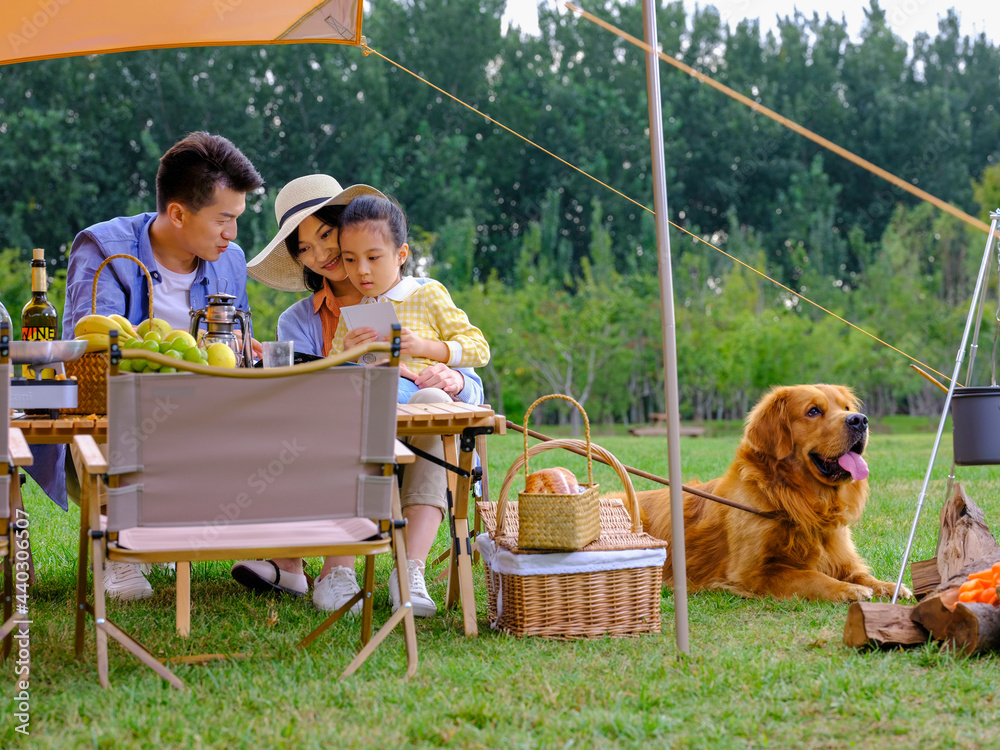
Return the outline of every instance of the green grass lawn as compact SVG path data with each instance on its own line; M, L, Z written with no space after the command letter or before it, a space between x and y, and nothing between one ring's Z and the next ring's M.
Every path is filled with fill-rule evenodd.
M859 652L841 644L847 605L746 599L719 592L689 596L690 654L679 654L674 641L674 601L669 590L662 592L662 635L572 642L507 636L488 627L482 567L475 569L480 636L464 638L459 615L451 611L418 623L420 670L413 680L400 679L405 663L401 638L394 634L353 678L338 680L359 636L356 623L338 624L307 651L297 651L295 642L323 619L308 601L251 597L229 578L228 564L201 564L193 572L192 637L184 640L174 634L173 580L164 572L151 574L155 597L140 603L109 605L109 615L160 656L221 652L246 654L248 658L175 668L189 689L177 692L117 645L110 646L111 690L98 687L91 624L84 661L73 658L72 624L78 512L61 513L30 484L25 489L39 579L30 592L32 665L29 738L15 732L13 663L0 664L7 699L0 721L0 747L107 748L323 748L360 747L556 748L649 747L716 748L984 748L1000 746L1000 663L995 656L960 659L933 645L895 652ZM895 580L934 438L920 419L919 431L907 432L901 422L874 432L868 455L873 493L866 514L855 530L856 545L881 579ZM682 439L684 480L714 477L727 467L738 438L728 432L724 436ZM951 451L950 435L940 448L911 560L932 557ZM666 439L601 436L597 441L625 463L666 476ZM1000 515L997 468L959 467L958 476L993 526ZM506 470L522 448L520 434L489 439L490 481L494 501ZM584 459L554 451L533 458L532 467L559 464L585 476ZM389 613L386 560L379 571L375 608L378 623ZM595 463L602 491L621 486L616 474ZM444 583L429 587L440 604ZM443 532L434 552L447 549Z

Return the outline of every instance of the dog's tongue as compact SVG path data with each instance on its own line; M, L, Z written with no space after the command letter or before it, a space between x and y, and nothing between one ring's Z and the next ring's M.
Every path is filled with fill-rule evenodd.
M843 469L849 472L855 481L859 481L865 479L869 474L869 470L866 462L860 454L854 452L850 452L838 457L838 463Z

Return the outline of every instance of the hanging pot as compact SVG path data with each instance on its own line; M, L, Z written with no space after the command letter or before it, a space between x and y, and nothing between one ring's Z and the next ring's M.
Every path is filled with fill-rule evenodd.
M953 427L954 461L958 465L985 465L1000 464L1000 385L987 387L956 387L952 397L951 407Z

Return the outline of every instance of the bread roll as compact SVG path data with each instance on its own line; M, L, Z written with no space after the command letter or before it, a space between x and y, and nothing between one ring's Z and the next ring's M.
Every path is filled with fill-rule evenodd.
M526 482L525 492L531 494L577 494L585 490L578 483L574 474L567 469L560 467L541 469L528 475Z

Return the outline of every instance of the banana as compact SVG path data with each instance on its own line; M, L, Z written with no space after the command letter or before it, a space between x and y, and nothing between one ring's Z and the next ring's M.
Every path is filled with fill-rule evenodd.
M123 316L116 314L110 314L108 317L117 323L125 335L126 337L139 338L136 333L130 321Z
M110 330L118 330L121 335L123 331L122 327L114 320L107 316L95 314L91 314L83 317L77 322L74 328L74 335L78 337L82 335L99 333L107 336Z
M86 340L88 343L86 352L96 352L107 351L110 346L110 336L106 333L93 332L89 333L78 334L76 337L77 340Z

